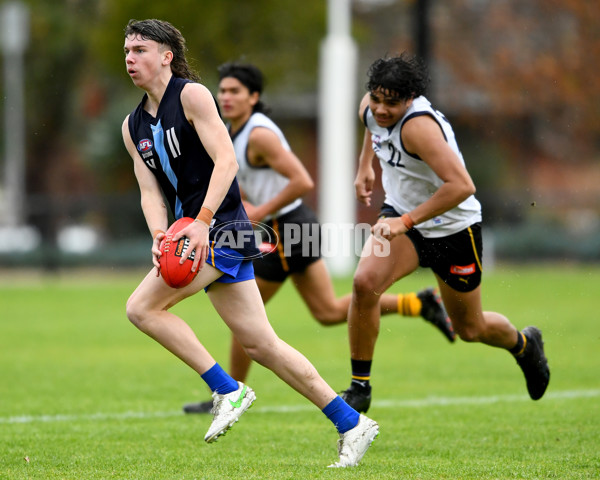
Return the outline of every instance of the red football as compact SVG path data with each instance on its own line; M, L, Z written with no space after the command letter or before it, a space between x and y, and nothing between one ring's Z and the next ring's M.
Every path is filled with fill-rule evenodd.
M181 288L186 286L191 283L198 273L199 269L192 273L191 268L193 263L195 251L194 250L184 263L180 264L181 258L186 251L190 240L186 237L182 237L176 242L172 242L172 237L178 232L194 221L194 219L187 217L183 217L172 224L165 234L160 246L161 255L159 261L162 276L167 285L173 288Z

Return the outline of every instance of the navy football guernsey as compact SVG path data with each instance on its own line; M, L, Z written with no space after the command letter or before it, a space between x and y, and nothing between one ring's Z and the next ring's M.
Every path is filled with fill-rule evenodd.
M180 99L181 90L190 80L172 76L160 103L156 118L143 109L147 97L146 93L138 106L130 115L128 124L131 137L141 158L157 179L175 218L190 217L195 218L203 204L214 167L214 163L201 142L194 128L186 119ZM209 237L216 245L231 248L244 256L259 256L252 226L241 203L241 197L237 179L234 179L222 203L215 214L210 229Z

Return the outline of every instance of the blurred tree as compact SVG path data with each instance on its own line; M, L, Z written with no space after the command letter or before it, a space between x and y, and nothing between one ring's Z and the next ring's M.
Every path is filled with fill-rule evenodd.
M320 0L308 0L301 2L290 0L256 0L245 2L233 0L220 0L216 2L200 2L192 0L179 0L168 2L148 2L144 0L104 0L93 33L95 58L111 72L126 77L122 59L117 52L122 52L123 30L129 19L160 18L168 21L180 29L188 44L189 56L206 84L216 84L216 66L224 62L242 57L261 66L267 78L271 80L274 89L299 91L314 90L315 84L319 45L325 31L325 4Z
M443 86L450 94L444 95L444 101L454 109L485 111L503 118L525 119L527 130L523 132L524 121L515 122L514 127L505 137L508 142L513 138L522 139L525 132L529 145L545 156L573 164L589 161L596 153L600 129L600 78L596 62L600 55L600 29L597 22L600 17L600 3L583 0L540 0L524 2L516 0L497 2L490 0L454 0L438 3L434 18L436 34L440 41L436 43L436 58L445 65L445 81Z
M126 192L136 187L130 163L122 146L120 127L124 117L135 107L142 93L133 86L126 74L123 53L123 30L130 18L161 18L171 22L182 31L188 43L188 58L212 90L216 85L216 68L220 63L241 58L260 64L273 86L272 91L313 91L316 87L319 43L325 28L325 6L318 0L300 2L271 0L200 2L189 0L176 0L169 2L151 2L135 0L25 0L31 11L31 39L26 61L27 86L27 180L29 221L39 226L47 239L54 238L59 224L75 220L65 196L99 194L103 192Z
M76 12L72 12L73 2L48 2L41 0L28 0L27 4L31 15L29 48L26 52L26 84L27 186L28 200L26 208L28 220L39 228L46 243L52 245L55 240L58 225L64 221L64 203L61 195L68 193L72 195L83 194L94 190L94 177L81 162L77 134L82 132L81 124L74 112L79 98L80 68L87 58L85 35L86 30L85 19L93 16L93 2L82 4ZM55 262L50 254L45 260L51 268Z
M259 64L267 76L269 96L298 96L317 92L319 48L326 26L326 1L269 0L200 2L192 0L149 2L142 0L25 0L31 11L31 38L26 55L27 155L28 218L52 238L59 223L71 221L90 194L136 193L135 181L120 135L121 122L141 98L141 92L133 87L125 71L123 57L123 30L129 18L163 18L176 25L187 39L190 59L210 89L216 89L216 66L225 61L241 58ZM470 138L462 144L474 154L465 156L473 169L497 187L500 183L528 188L541 175L530 168L551 163L587 173L597 154L600 132L600 78L596 61L600 55L600 2L585 0L504 0L429 0L432 96L443 111L452 117L458 128L470 128ZM360 50L359 84L363 84L367 66L379 56L404 50L416 51L414 14L420 0L354 0L354 30ZM598 175L588 175L585 187L598 193ZM557 183L567 177L559 167L551 180ZM108 214L101 221L117 221ZM140 216L137 203L130 207Z
M104 167L114 167L113 161L93 163L94 172L79 171L75 180L63 166L81 147L87 159L106 159L117 152L110 142L120 143L120 122L142 96L131 84L125 72L122 50L124 28L129 19L139 17L139 12L144 12L144 18L161 18L170 21L181 30L188 43L188 57L210 88L216 87L216 66L225 61L243 58L261 65L274 91L313 91L316 87L316 74L319 44L325 28L324 5L318 0L310 0L301 3L274 0L199 2L191 0L149 3L144 0L66 0L60 1L28 0L32 14L31 43L36 49L29 49L27 62L28 84L29 178L30 192L89 191L91 182L99 182L100 186L115 188L115 178L109 181L93 180ZM132 99L131 103L122 101L123 97Z
M518 202L519 218L538 213L544 206L549 214L565 213L563 208L594 208L600 222L600 163L597 158L600 141L600 75L597 59L600 55L600 2L584 0L503 0L429 0L429 11L432 87L429 95L435 103L453 122L468 164L485 204L504 211L503 219L514 220L515 216L507 213ZM418 47L413 20L422 0L389 1L379 0L356 0L356 16L361 19L361 60L363 72L374 58L403 51L417 52ZM527 208L537 198L538 209Z

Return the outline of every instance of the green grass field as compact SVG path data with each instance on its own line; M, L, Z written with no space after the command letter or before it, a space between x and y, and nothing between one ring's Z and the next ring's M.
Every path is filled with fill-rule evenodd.
M207 389L197 375L128 322L123 309L127 297L141 278L142 273L65 273L55 276L16 276L10 271L0 272L0 479L453 479L582 479L600 478L600 329L597 303L600 290L600 267L544 266L502 266L484 276L484 308L504 312L519 328L533 323L542 329L553 377L545 397L536 403L528 399L521 371L506 352L477 344L449 343L434 328L417 318L384 317L372 373L374 401L368 414L380 423L380 434L358 468L342 470L325 468L337 458L335 429L318 410L262 367L254 366L248 382L257 392L257 402L226 437L209 446L202 440L210 422L209 416L186 416L180 412L183 403L209 398ZM277 333L307 356L336 391L347 387L350 376L346 326L323 328L313 321L291 286L287 285L266 308ZM212 310L205 295L200 294L175 308L189 322L208 349L227 368L229 333ZM431 274L423 270L393 287L395 291L416 290L433 282ZM336 281L336 290L341 294L350 290L351 279Z

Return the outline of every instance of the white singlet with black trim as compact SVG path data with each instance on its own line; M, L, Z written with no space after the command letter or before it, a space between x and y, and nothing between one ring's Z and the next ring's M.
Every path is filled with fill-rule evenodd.
M402 119L390 129L378 126L369 107L365 109L363 120L371 135L373 149L380 161L382 169L382 183L385 193L385 203L392 206L400 215L409 212L430 198L439 188L444 183L426 163L417 156L409 154L404 148L401 138L401 129L405 122L417 116L428 115L438 123L446 140L461 162L465 165L463 157L458 147L451 125L441 112L433 109L429 101L422 95L413 100L412 104ZM481 220L481 206L476 197L472 195L459 205L448 211L416 226L417 230L425 237L432 238L444 237L456 233Z
M269 129L277 135L284 149L291 150L285 137L277 125L266 115L257 112L252 114L243 127L231 137L239 167L237 178L244 193L249 202L254 205L260 205L270 200L280 192L289 183L289 179L274 170L267 165L263 166L253 166L248 162L247 153L250 134L254 128L260 127ZM268 216L263 220L275 218L293 210L302 204L302 200L298 198L275 213Z

